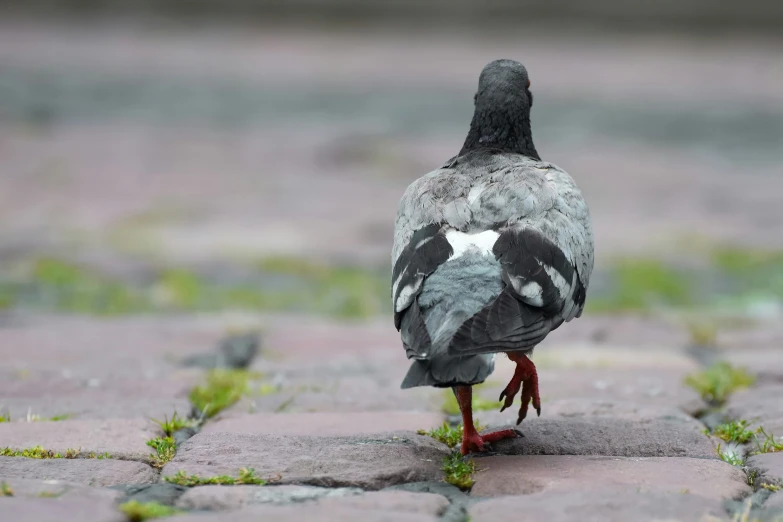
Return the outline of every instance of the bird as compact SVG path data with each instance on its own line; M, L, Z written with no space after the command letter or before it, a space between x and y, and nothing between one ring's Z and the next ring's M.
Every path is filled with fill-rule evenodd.
M472 416L472 386L483 383L494 370L496 354L505 354L516 366L512 379L499 395L503 410L510 407L521 390L521 404L517 418L517 426L526 418L530 402L540 417L541 409L537 370L531 358L534 348L562 324L582 315L594 262L594 240L589 210L579 187L565 170L542 160L533 143L530 117L533 100L527 68L515 60L503 59L490 62L481 70L469 130L459 154L409 185L399 202L394 228L391 293L395 326L411 364L400 388L426 386L452 389L461 410L463 425L461 454L490 451L495 441L522 436L517 428L478 434Z

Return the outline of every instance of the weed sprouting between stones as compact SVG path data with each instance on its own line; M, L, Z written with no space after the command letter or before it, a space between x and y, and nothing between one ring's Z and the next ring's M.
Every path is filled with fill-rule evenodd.
M757 454L777 452L783 451L783 442L776 440L773 434L769 434L760 426L754 433L753 439L758 450L753 453ZM758 433L764 436L763 441L758 437Z
M777 492L783 489L783 485L779 484L772 484L766 483L768 484L763 484L762 487L763 488L772 492Z
M50 459L55 458L73 459L78 457L81 451L74 449L68 449L63 453L45 449L39 445L34 447L18 450L7 447L0 450L0 456L11 457L19 457L37 459Z
M234 477L225 475L221 475L210 477L201 477L197 475L188 475L183 471L179 470L175 475L163 477L163 481L187 487L192 487L204 485L266 485L267 481L258 476L252 468L241 468L238 472L238 477Z
M417 434L428 436L445 444L450 448L453 448L459 444L460 444L462 438L463 428L461 425L457 427L451 427L448 423L444 422L442 426L428 431L426 430L418 430Z
M232 370L219 369L210 371L207 375L205 384L194 387L189 396L191 404L207 418L212 417L224 409L234 404L244 395L248 393L251 373L246 370Z
M10 412L5 411L7 412L1 413L0 414L0 423L6 423L11 422Z
M685 384L697 391L705 401L716 406L724 404L729 395L739 389L746 388L755 383L755 377L742 368L735 368L729 362L722 361L714 364L705 370L686 377Z
M143 522L149 519L168 517L182 512L178 509L155 502L151 502L141 503L135 500L121 504L118 508L127 518L128 522Z
M471 488L474 483L473 475L475 472L475 463L471 459L465 460L459 452L455 452L444 458L441 468L445 475L444 480L449 483L461 489L466 490Z
M47 491L43 491L39 492L36 496L40 498L58 498L62 496L66 491L64 490L59 492Z
M147 445L155 450L155 453L150 455L153 467L160 469L167 463L172 460L176 453L176 441L171 437L157 437L146 442Z
M165 415L163 421L155 419L150 419L160 427L166 437L171 437L177 431L181 429L195 427L198 423L198 421L180 417L176 410L170 419Z
M726 442L732 442L740 444L744 444L751 440L756 432L750 429L749 428L751 423L745 420L741 420L737 421L733 421L719 425L712 430L712 435L717 437ZM709 434L709 430L705 431Z
M13 489L6 483L8 482L2 481L4 482L0 482L0 497L11 497L15 494L14 493Z
M738 448L734 448L730 447L723 448L721 444L717 445L716 452L720 459L729 464L733 466L742 467L745 463L743 456L739 451L738 453Z
M107 452L106 452L99 454L93 453L95 452L91 452L88 454L88 458L93 459L101 460L106 459L110 459L113 457Z

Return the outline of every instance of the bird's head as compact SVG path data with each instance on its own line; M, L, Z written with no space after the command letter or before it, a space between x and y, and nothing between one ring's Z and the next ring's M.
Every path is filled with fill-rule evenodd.
M513 60L505 59L499 59L491 62L485 66L480 75L478 89L473 102L478 106L479 104L498 105L512 104L517 105L521 102L529 110L533 102L533 96L530 90L530 80L526 69L523 64Z
M480 149L519 153L535 159L540 159L533 143L530 125L530 112L534 98L530 90L530 80L526 69L521 63L506 59L491 61L480 73L478 90L474 98L474 113L469 132L460 154Z

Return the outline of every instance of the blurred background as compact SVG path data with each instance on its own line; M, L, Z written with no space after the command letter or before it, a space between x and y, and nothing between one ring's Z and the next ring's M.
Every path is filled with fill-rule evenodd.
M390 249L397 202L408 184L457 153L468 129L477 77L484 64L496 58L513 58L526 64L532 78L534 139L543 158L567 169L582 187L593 215L598 263L587 305L589 314L640 312L710 320L779 317L783 305L783 3L771 0L728 2L697 0L660 1L356 0L107 0L5 1L0 8L0 309L108 315L235 310L313 314L343 320L364 320L389 312Z

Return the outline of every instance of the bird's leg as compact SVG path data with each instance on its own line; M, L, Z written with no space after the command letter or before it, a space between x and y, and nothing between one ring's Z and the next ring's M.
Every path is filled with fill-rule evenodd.
M508 438L513 438L523 435L516 430L510 429L498 431L481 435L477 431L474 424L472 414L472 385L462 385L460 386L455 386L453 390L461 411L463 422L463 438L461 448L462 456L472 452L482 452L486 450L485 445L486 444Z
M517 424L520 424L527 414L528 406L532 399L533 406L536 410L539 417L541 412L541 405L538 386L538 378L536 368L533 362L524 353L506 352L509 359L516 363L516 367L513 377L505 389L501 392L499 400L505 400L501 412L512 405L514 398L521 388L522 389L521 402Z

